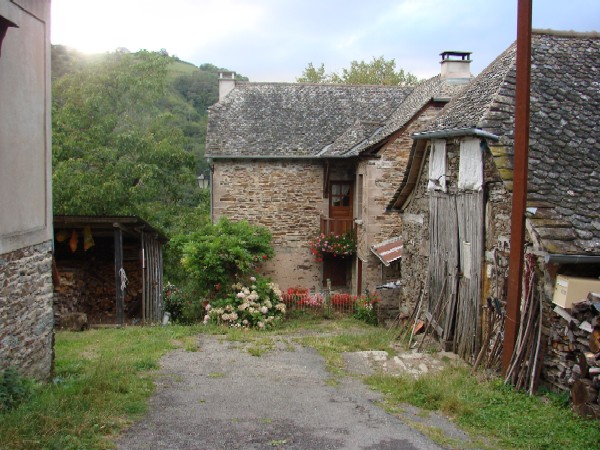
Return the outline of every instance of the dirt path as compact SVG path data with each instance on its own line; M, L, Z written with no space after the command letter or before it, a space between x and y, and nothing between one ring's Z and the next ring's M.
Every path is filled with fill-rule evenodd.
M300 346L282 338L274 350L257 357L251 355L239 343L226 341L222 337L203 335L199 337L199 352L178 350L168 354L162 360L157 392L152 398L148 415L128 430L118 443L119 449L278 449L380 449L439 449L437 445L376 405L379 395L366 387L356 377L344 377L338 386L333 387L326 384L328 376L323 359L312 349Z

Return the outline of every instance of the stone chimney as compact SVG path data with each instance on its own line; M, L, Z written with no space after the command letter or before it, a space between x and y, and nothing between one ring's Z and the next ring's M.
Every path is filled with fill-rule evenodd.
M441 79L448 81L458 81L469 80L471 77L470 67L471 61L470 56L472 52L452 51L446 51L440 54L442 56L441 67Z
M219 72L219 103L235 88L235 72Z

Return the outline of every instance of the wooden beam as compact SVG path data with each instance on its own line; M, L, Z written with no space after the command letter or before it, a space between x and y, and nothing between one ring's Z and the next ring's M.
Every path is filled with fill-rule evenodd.
M329 190L330 170L330 162L329 160L325 160L324 174L323 185L323 198L328 198L329 194Z

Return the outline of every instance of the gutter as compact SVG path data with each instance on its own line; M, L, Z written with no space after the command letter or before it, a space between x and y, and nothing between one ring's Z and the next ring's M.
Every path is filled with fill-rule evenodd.
M595 264L600 263L600 256L596 255L578 255L556 254L546 254L545 258L545 263L566 264Z
M308 159L312 160L337 159L346 159L356 157L356 155L327 155L323 156L315 155L302 155L298 156L288 155L221 155L205 155L206 158L209 158L214 160L219 159L249 159L247 160L260 159L270 160L277 159L304 160Z
M414 133L411 137L415 140L430 139L435 139L453 137L472 136L476 136L493 140L498 142L499 137L491 133L475 128L454 128L456 129L440 130L430 131Z

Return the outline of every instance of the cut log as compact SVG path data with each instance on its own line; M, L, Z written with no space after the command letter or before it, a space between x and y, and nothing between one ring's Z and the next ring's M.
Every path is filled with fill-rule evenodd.
M588 342L589 348L591 352L596 353L600 352L600 330L596 328L590 335L589 338Z

